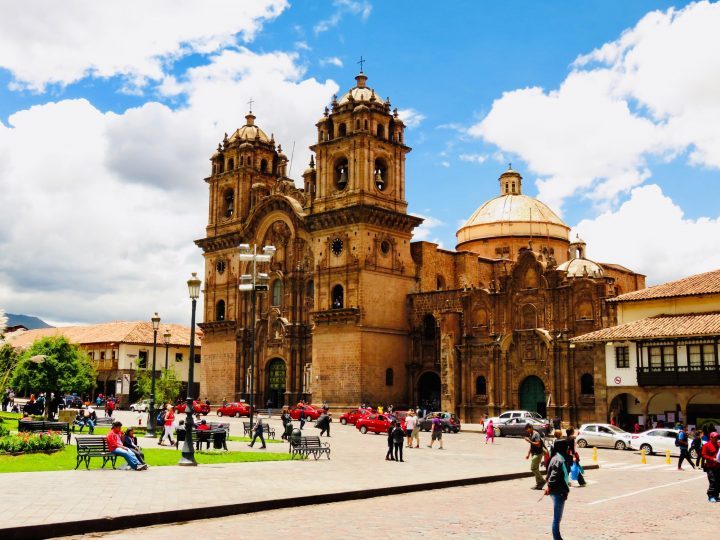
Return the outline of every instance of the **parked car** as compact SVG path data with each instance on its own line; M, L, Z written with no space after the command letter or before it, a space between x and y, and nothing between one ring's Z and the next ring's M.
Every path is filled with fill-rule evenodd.
M506 411L500 414L499 416L490 418L485 421L486 426L490 419L493 423L495 425L501 424L513 418L533 418L537 420L544 420L539 413L523 410L513 410L511 411Z
M546 437L554 432L554 431L550 423L546 421L542 421L531 417L523 417L525 418L516 417L494 425L495 436L526 436L525 428L528 423L532 425L534 430L539 432L544 437Z
M77 409L85 407L83 401L79 396L73 395L65 395L64 398L64 406L67 408L72 408Z
M378 434L381 433L387 433L391 423L395 418L394 416L387 414L378 414L374 413L363 417L362 417L357 420L355 427L363 434L370 432ZM401 422L401 427L405 430L404 422Z
M370 408L358 408L358 409L344 413L339 417L339 422L344 425L349 424L355 425L357 421L361 417L367 416L375 412L375 410Z
M130 405L129 410L135 412L147 412L150 407L150 399L142 399L137 402Z
M316 420L323 412L322 408L317 406L309 405L297 405L289 408L289 414L293 420L299 420L301 410L305 411L306 420Z
M623 450L631 448L631 434L615 426L608 424L585 424L581 425L576 435L576 443L578 447L583 448L588 446L595 447L605 447Z
M230 402L225 405L218 408L217 411L217 416L221 417L224 416L233 416L237 417L246 416L250 417L250 407L248 403L242 402Z
M646 454L661 453L665 453L666 450L670 450L671 455L679 455L681 449L675 445L679 430L662 428L648 430L642 433L631 435L631 448L637 450L645 450ZM690 455L694 460L698 457L695 449L690 449Z
M419 428L424 431L430 431L432 424L432 419L436 417L440 418L442 423L443 431L457 433L461 430L461 424L459 419L455 414L448 412L433 412L428 414L423 418L419 420Z
M197 413L201 414L205 417L210 411L210 405L203 402L197 401L193 401L193 409L197 415ZM177 413L186 413L187 401L181 401L176 404L174 408Z

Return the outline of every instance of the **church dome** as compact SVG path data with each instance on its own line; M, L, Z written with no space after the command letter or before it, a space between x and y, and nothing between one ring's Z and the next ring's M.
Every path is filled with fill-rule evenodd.
M591 277L596 278L600 278L604 276L604 272L601 266L597 263L586 258L586 244L578 235L575 241L569 245L569 251L572 257L567 261L557 266L557 270L566 272L567 277L574 278Z
M246 117L246 124L234 132L229 138L228 142L243 141L252 141L259 140L265 143L270 143L270 139L263 130L254 124L255 116L250 112Z
M519 173L510 169L500 176L501 195L486 202L477 209L468 220L457 232L458 247L464 243L498 237L531 237L552 238L567 241L570 228L544 203L521 193L521 184L522 178Z
M357 85L341 96L337 103L340 106L345 105L351 101L351 97L356 102L373 102L377 101L374 90L366 86L367 76L362 72L355 77Z

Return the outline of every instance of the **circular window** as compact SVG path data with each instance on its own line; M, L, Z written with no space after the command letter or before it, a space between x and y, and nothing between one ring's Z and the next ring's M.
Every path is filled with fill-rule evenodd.
M340 238L336 238L332 241L331 245L331 249L334 255L338 256L342 253L343 249L343 242Z
M219 274L223 274L226 268L226 264L225 260L219 260L216 264L216 269Z
M387 255L390 251L391 245L390 247L390 242L386 240L385 240L381 242L381 250L384 255Z

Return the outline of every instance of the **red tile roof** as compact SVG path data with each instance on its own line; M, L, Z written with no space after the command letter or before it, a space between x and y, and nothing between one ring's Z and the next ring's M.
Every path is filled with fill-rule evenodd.
M716 312L709 313L698 313L675 315L659 315L596 331L572 338L572 342L594 342L645 339L708 336L720 336L720 313Z
M146 344L153 345L153 333L151 321L116 321L91 325L48 328L16 332L6 335L6 340L14 347L26 348L39 338L50 336L65 336L72 342L80 344L111 343L123 343ZM158 344L163 345L163 334L168 328L171 334L170 345L177 346L190 346L190 328L176 324L167 324L161 323L158 333ZM201 347L202 331L197 329L195 339L195 345Z
M720 270L713 271L694 275L682 279L624 294L618 296L607 300L609 302L626 302L664 298L720 293Z

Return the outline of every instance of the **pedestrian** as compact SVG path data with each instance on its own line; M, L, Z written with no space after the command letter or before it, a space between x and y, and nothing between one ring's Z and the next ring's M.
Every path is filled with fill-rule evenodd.
M482 415L480 421L480 430L481 432L485 432L486 430L486 426L485 422L486 418L486 415Z
M247 446L253 447L255 440L259 437L262 444L261 449L265 449L266 445L263 434L264 428L260 416L258 415L253 431L253 437L251 443Z
M683 460L686 460L694 471L695 468L690 457L690 447L689 445L687 428L680 423L680 429L677 436L675 443L679 448L680 452L680 456L678 462L677 470L679 471L683 470L682 467Z
M300 410L299 418L300 424L300 429L301 431L304 427L306 419L306 415L304 407Z
M569 450L569 454L572 458L573 462L571 466L571 473L575 475L571 480L577 481L579 487L585 487L587 483L584 478L584 470L580 462L580 458L579 454L576 450L575 431L573 426L569 426L566 431L566 439L568 442Z
M321 436L325 433L327 433L327 437L330 437L330 427L331 419L330 414L324 413L318 417L315 426L321 430L319 436Z
M272 413L273 401L270 399L268 399L266 403L268 414L268 419L272 418Z
M159 440L158 444L162 446L164 439L166 436L171 446L175 444L172 437L172 433L175 416L173 407L168 403L164 416L163 421L160 425L164 426L163 427L163 432ZM191 436L191 434L186 434L186 436Z
M567 440L556 440L552 448L552 457L548 465L547 477L548 475L547 487L545 490L545 495L550 495L553 501L553 511L552 532L553 540L563 540L560 531L560 525L566 500L569 493L569 474L566 461L569 457L569 448Z
M385 460L394 460L393 453L393 431L395 427L396 422L397 421L393 420L388 428L387 433L387 450Z
M638 422L635 422L634 427L634 433L640 433L640 426Z
M394 408L392 404L391 403L388 407L388 414L392 414L393 412L393 408Z
M490 419L487 424L486 426L485 439L485 444L487 444L489 440L494 446L494 439L495 431L492 419Z
M134 429L131 425L125 432L123 439L123 445L134 454L140 464L145 464L144 454L141 449L138 445L138 442L134 432Z
M703 440L702 442L703 430L694 430L694 436L691 443L691 450L694 450L696 454L696 458L695 467L697 468L701 466L702 456L702 452Z
M709 436L709 440L702 447L703 466L707 476L708 482L708 487L707 494L709 502L718 502L720 487L720 462L718 461L719 445L717 432L712 432Z
M437 440L439 443L439 449L443 449L442 432L442 421L438 416L434 416L431 421L431 443L427 447L432 448L435 441Z
M413 432L417 424L417 418L414 411L410 410L405 420L405 427L406 425L405 433L407 440L407 447L412 448L412 444Z
M399 422L395 422L395 425L393 429L391 434L393 442L394 452L394 460L397 462L403 462L403 444L405 436L405 432Z
M379 414L383 414L383 406L381 405L380 404L377 408L377 413Z
M531 489L542 490L545 483L545 480L539 470L543 455L543 443L542 438L539 432L533 429L532 424L527 423L525 427L526 435L524 438L530 445L526 458L531 460L530 468L535 478L535 486ZM565 442L565 446L567 447L567 442Z
M106 438L108 450L114 455L123 457L131 468L138 471L147 469L148 468L147 464L140 464L138 460L132 452L122 443L121 432L122 423L116 420L112 425L111 431L107 434Z
M106 408L106 416L113 418L112 417L113 413L115 409L115 402L112 398L107 401Z
M223 397L222 402L223 408L226 407L228 402L227 401L226 397Z

